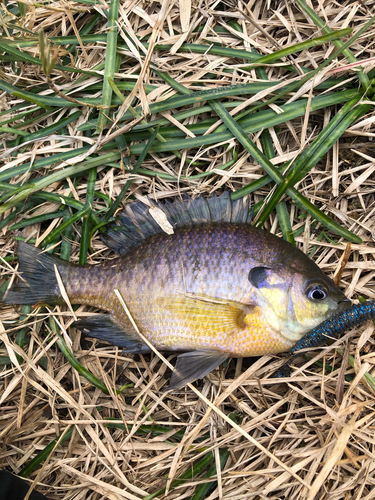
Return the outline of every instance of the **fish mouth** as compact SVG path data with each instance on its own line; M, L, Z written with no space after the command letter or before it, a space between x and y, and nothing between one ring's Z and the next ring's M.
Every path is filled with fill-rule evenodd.
M341 312L351 307L352 301L349 299L344 299L337 302L337 312Z

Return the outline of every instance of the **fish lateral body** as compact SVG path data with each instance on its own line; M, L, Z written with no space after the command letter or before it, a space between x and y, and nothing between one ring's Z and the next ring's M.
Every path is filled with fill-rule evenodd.
M143 207L136 203L131 212L123 213L119 232L110 229L106 242L122 256L97 265L81 266L70 264L22 242L18 244L21 278L1 300L8 303L34 304L38 302L54 304L63 302L56 276L57 269L71 303L86 304L102 309L108 313L81 319L74 325L87 334L125 348L130 352L147 352L149 348L138 335L115 293L117 289L124 300L137 327L147 340L159 350L189 352L178 357L172 388L178 388L190 381L203 376L229 357L243 357L289 351L303 335L336 312L347 306L344 295L322 271L302 252L292 245L272 234L250 225L245 214L225 195L209 203L200 199L190 200L188 208L181 202L167 205L160 204L175 229L171 236L159 231ZM210 208L222 210L219 218L210 216Z

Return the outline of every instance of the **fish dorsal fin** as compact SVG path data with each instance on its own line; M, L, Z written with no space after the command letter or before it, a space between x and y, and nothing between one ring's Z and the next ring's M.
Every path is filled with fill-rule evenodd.
M172 202L154 202L150 200L150 204L161 209L174 229L213 222L220 223L251 223L251 216L249 209L249 196L232 202L229 191L225 191L219 196L215 195L210 198L199 197L195 199L185 196L181 201L178 197ZM128 250L141 244L149 237L163 232L163 230L150 214L148 206L141 201L137 201L126 206L124 210L119 213L117 221L109 225L102 238L106 246L123 256Z

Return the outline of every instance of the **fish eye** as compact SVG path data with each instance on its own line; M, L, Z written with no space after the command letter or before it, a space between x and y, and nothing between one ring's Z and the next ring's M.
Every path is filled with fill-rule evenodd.
M309 299L313 301L321 301L327 298L328 294L328 292L326 288L321 285L316 284L311 286L307 288L306 292Z

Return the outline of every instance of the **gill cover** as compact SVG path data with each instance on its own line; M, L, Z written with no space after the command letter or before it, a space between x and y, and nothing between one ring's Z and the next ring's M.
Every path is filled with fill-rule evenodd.
M287 271L284 265L277 265L272 267L258 266L250 270L248 278L250 283L255 287L256 302L264 312L265 319L270 326L282 336L287 339L297 341L310 329L315 327L329 315L334 313L339 306L339 300L343 295L325 275L317 276L315 272L310 273L314 278L309 278L294 269L294 272Z
M264 288L270 288L283 282L280 279L275 270L269 267L265 267L259 266L260 267L255 267L250 270L249 276L249 280L252 285L257 289Z

